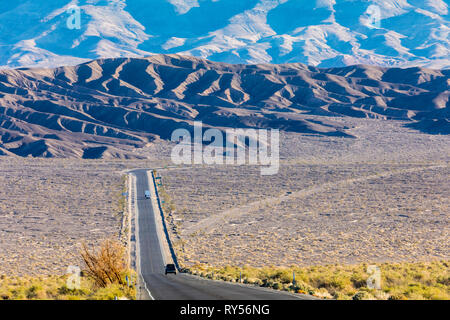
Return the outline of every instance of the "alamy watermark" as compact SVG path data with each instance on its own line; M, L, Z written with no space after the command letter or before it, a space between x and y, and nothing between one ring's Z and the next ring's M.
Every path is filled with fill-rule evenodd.
M76 290L80 289L81 285L81 269L77 266L69 266L67 269L67 273L68 277L66 281L66 285L69 290Z
M69 16L66 22L67 28L71 30L76 29L81 29L81 8L75 5L73 5L67 8L67 14L69 14Z
M273 175L278 173L279 167L279 150L280 138L278 129L229 129L225 130L225 135L220 129L211 129L203 130L202 122L194 122L194 138L188 129L178 129L173 132L171 136L171 141L178 143L172 150L171 157L173 163L178 165L182 164L233 165L261 165L261 175Z
M381 28L381 11L379 6L375 5L370 5L360 19L360 23L365 26L372 29L377 29Z
M379 267L375 265L369 265L366 272L370 275L369 276L366 282L369 289L372 289L381 290L381 272Z

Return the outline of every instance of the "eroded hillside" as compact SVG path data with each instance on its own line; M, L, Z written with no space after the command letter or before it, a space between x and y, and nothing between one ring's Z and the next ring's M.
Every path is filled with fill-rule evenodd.
M160 55L141 59L102 59L72 67L64 67L53 69L21 69L0 71L0 153L23 156L64 157L88 158L115 157L127 158L136 157L134 150L145 146L158 139L170 139L171 132L179 127L191 129L194 121L202 121L206 127L277 128L282 131L353 138L346 125L332 120L331 117L364 117L407 121L407 125L424 132L436 134L448 134L450 130L448 119L450 72L417 68L404 69L367 66L355 66L342 68L320 69L299 64L271 65L234 65L175 55Z

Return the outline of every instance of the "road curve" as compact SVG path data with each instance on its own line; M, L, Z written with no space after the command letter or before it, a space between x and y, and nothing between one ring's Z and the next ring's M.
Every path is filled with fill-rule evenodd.
M217 281L209 280L187 274L179 273L176 275L164 275L164 269L165 263L157 231L154 210L152 202L144 197L145 190L149 190L147 170L135 170L130 172L136 176L137 210L138 235L136 240L139 241L137 254L139 254L140 266L140 270L146 291L142 296L147 299L166 300L273 300L312 299L312 297L304 295L299 295L253 286L234 284L221 281Z

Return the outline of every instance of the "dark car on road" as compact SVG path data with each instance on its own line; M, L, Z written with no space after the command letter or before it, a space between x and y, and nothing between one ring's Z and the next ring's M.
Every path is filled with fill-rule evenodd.
M168 273L177 274L177 272L176 268L174 264L167 264L165 268L165 274L167 275Z

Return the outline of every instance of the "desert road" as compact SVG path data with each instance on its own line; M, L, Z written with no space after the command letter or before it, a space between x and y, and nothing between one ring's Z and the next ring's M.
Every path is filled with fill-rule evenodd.
M169 300L289 300L294 299L307 300L315 298L305 295L300 295L277 291L270 289L238 284L234 284L221 281L213 281L182 273L175 275L164 275L165 261L157 231L158 226L155 217L155 210L159 214L159 208L153 208L153 201L144 198L144 194L146 190L150 190L148 175L146 170L136 170L132 172L136 177L137 204L136 205L137 212L138 233L137 238L139 250L138 250L140 270L145 288L140 295L142 299ZM157 195L152 194L153 198ZM152 181L151 175L149 180Z

